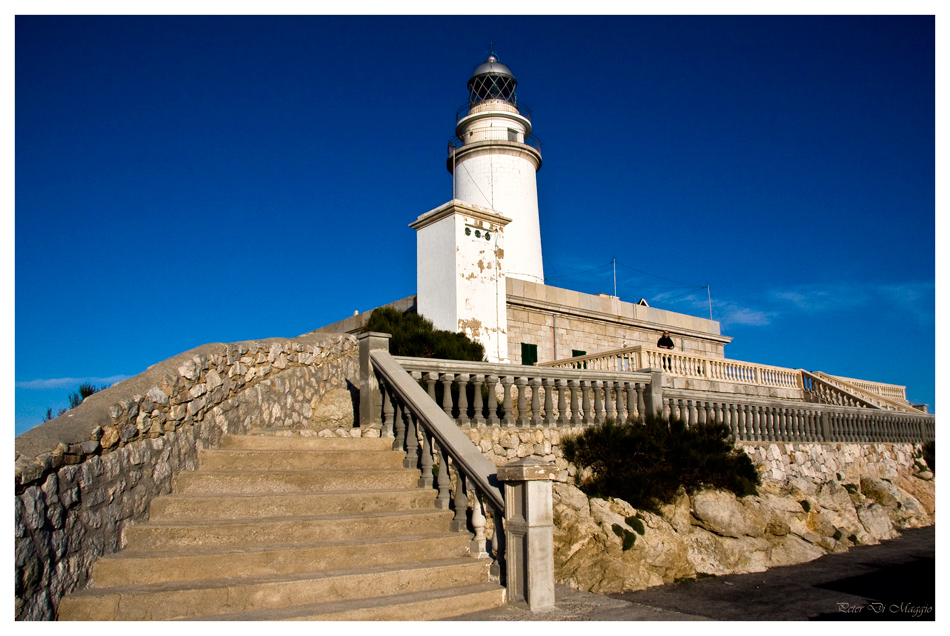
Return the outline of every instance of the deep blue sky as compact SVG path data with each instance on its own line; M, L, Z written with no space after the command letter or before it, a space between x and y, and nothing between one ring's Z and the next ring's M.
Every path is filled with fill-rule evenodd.
M60 408L81 379L119 379L199 344L298 334L415 292L415 236L407 223L452 197L444 153L471 70L487 56L489 41L519 79L519 99L530 107L545 160L537 179L547 283L593 293L612 292L611 259L617 259L618 292L623 298L708 317L705 284L711 285L714 317L734 340L725 350L729 358L906 384L910 399L935 406L935 20L929 17L26 17L16 17L15 134L16 432L40 423L47 406Z

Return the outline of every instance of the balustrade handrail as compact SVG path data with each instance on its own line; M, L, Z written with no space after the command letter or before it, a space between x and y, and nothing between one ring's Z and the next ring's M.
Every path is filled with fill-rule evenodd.
M802 369L803 385L803 390L814 392L814 389L807 388L808 384L823 386L843 397L844 399L849 400L864 408L881 409L880 405L876 404L870 400L834 382L830 382L818 375ZM850 406L846 404L843 406Z
M827 383L836 386L840 389L865 398L869 402L876 400L890 406L895 410L911 413L920 413L919 409L914 409L911 405L902 403L877 393L867 390L862 387L842 378L817 371L810 374L823 380Z
M383 378L388 389L393 391L445 451L465 477L489 502L492 507L504 513L504 497L498 484L496 467L483 454L417 383L389 352L382 350L372 350L370 354L375 372Z
M700 391L666 389L663 393L662 412L663 416L680 418L689 426L716 420L721 421L729 427L735 440L746 442L786 442L921 443L935 439L935 419L933 415L821 403L806 403L790 400L763 399L752 396L726 395L710 395Z
M857 387L876 395L878 395L888 398L906 402L906 386L874 381L858 379L818 372L814 372Z
M518 365L502 363L495 363L392 356L407 371L493 374L502 377L512 377L564 379L608 380L617 378L620 372L605 370L552 368L540 364L534 365ZM647 383L651 382L651 374L647 372L623 372L623 380Z
M663 372L672 376L691 377L765 386L775 386L799 389L801 385L799 370L775 366L729 359L699 353L671 350L644 345L634 345L629 347L542 363L537 366L564 368L568 366L586 365L592 368L610 361L611 366L621 367L618 371L635 368L640 369L655 366L662 368Z

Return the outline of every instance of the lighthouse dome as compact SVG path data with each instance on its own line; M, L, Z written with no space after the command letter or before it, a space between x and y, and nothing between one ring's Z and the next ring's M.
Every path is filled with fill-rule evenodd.
M475 105L488 100L500 100L512 104L516 104L516 97L515 90L517 86L517 81L508 67L500 62L494 55L489 55L486 61L476 68L468 82L468 86L470 98L470 105Z

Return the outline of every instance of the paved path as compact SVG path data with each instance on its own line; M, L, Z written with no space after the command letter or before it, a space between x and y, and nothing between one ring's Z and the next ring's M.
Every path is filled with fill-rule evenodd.
M556 587L557 610L536 615L510 605L449 620L506 621L648 621L725 620L729 621L826 620L933 620L935 600L935 527L926 528L906 530L901 537L875 546L858 546L845 553L827 555L809 563L772 569L762 573L714 577L607 597L573 590L561 585Z

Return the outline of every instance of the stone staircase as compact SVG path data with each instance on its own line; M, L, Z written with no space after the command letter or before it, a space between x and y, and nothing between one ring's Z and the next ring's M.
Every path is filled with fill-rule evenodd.
M102 558L93 566L91 586L63 598L58 609L59 620L426 620L451 617L504 604L505 588L489 581L489 561L469 557L470 534L448 531L454 512L434 508L435 490L418 487L420 470L403 468L404 453L392 451L392 439L311 437L263 435L225 436L220 449L199 451L199 470L178 474L171 494L152 501L149 522L124 528L122 551Z

